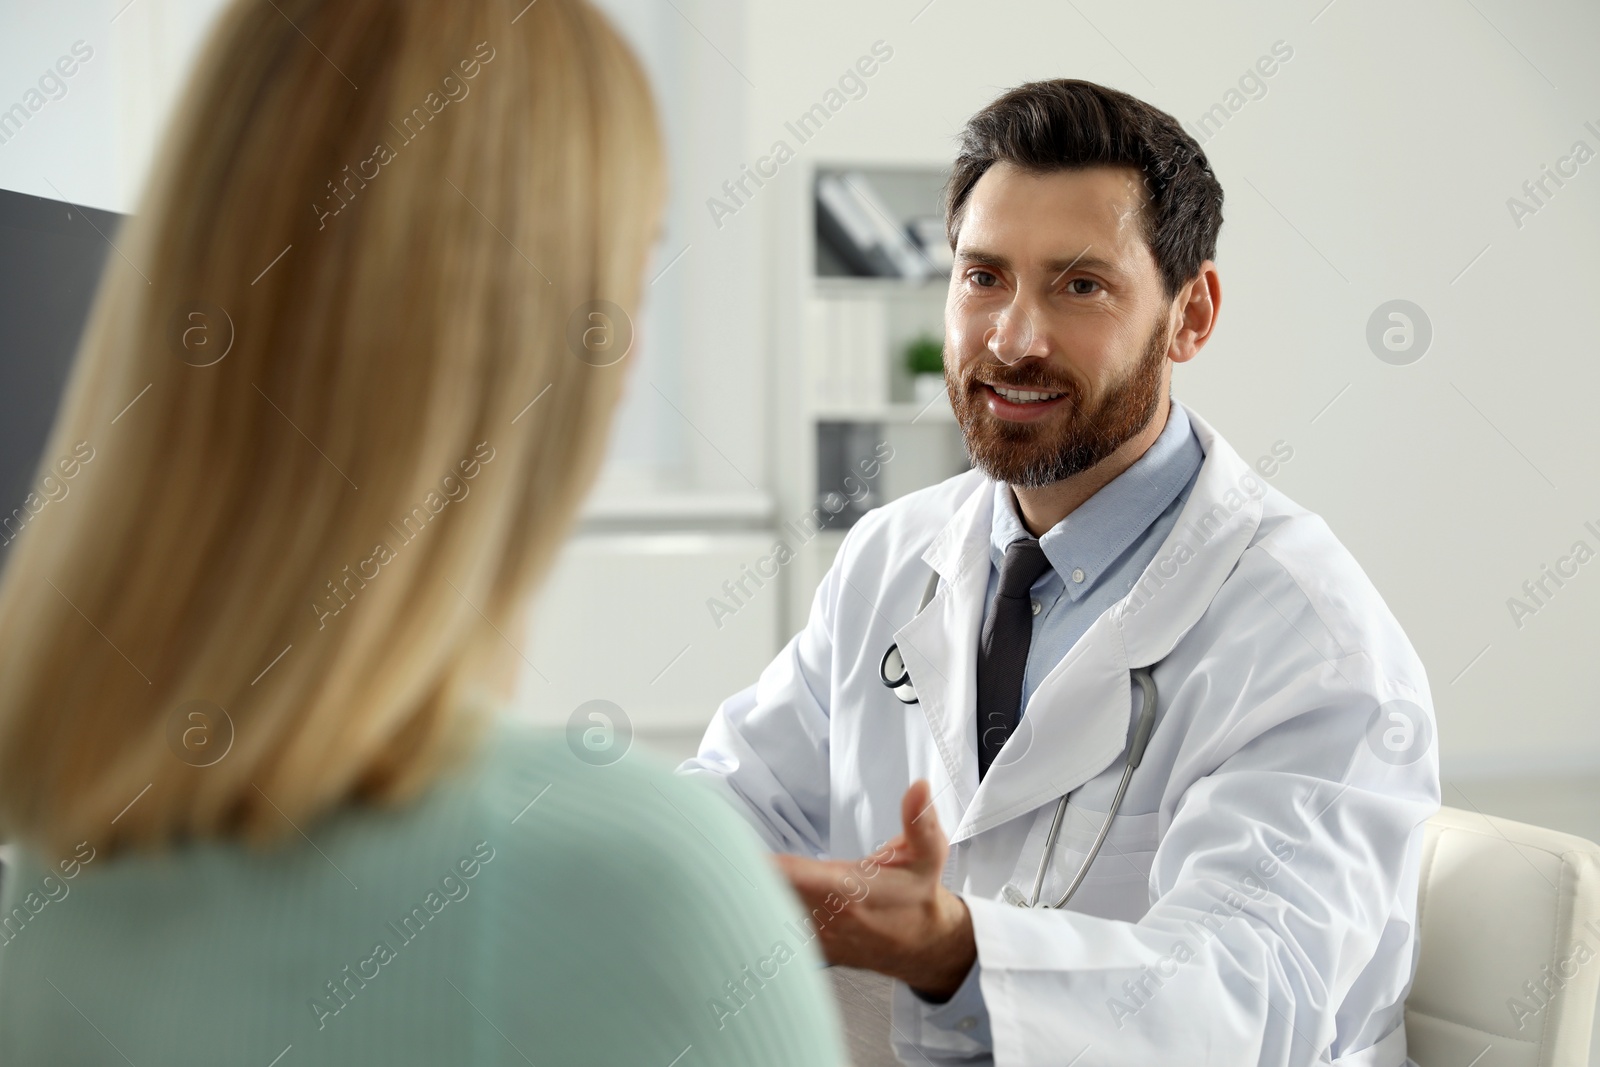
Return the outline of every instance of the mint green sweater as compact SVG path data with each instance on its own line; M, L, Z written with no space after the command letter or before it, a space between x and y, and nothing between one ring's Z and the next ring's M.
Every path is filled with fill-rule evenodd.
M440 781L415 805L396 811L348 810L291 834L282 848L259 854L233 844L208 844L157 855L103 856L84 846L73 856L42 859L23 852L5 872L0 919L0 1065L103 1064L295 1067L318 1064L682 1067L777 1065L832 1067L845 1062L834 1010L802 912L749 828L721 800L636 750L609 768L579 762L560 737L501 722L475 764Z

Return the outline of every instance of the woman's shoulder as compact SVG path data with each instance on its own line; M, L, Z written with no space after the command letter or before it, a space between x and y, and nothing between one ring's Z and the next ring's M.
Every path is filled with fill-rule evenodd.
M544 805L566 807L576 802L594 802L607 806L643 801L657 804L690 796L688 802L699 808L703 790L691 788L673 770L670 764L650 750L633 743L624 726L611 720L589 724L581 730L555 728L503 717L484 730L477 759L466 772L478 802L502 813L519 827Z
M707 843L721 844L751 864L763 863L765 854L741 818L706 787L675 774L670 762L630 740L624 725L597 711L580 729L559 730L510 719L495 722L485 733L469 786L476 809L485 824L504 826L506 833L545 852L559 845L582 853L599 852L615 854L619 846L673 858L674 866L706 849Z
M461 989L520 1048L537 1041L552 1062L671 1062L690 1046L706 1065L838 1063L837 1029L817 968L822 965L803 915L753 830L727 802L700 783L674 774L671 765L602 717L571 731L543 729L514 721L496 722L484 735L454 826L474 840L478 862L472 910L475 969ZM726 984L755 968L762 991L755 1001L730 999ZM616 1004L631 1005L637 1017L618 1017Z

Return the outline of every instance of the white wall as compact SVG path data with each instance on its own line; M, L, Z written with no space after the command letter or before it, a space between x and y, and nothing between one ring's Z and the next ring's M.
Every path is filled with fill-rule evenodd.
M38 87L38 79L77 43L92 54L65 82L65 92L32 112L21 131L0 145L0 188L122 212L132 211L161 129L196 52L223 0L86 0L69 4L41 4L4 0L0 5L0 110L29 99L27 90Z
M29 90L39 92L21 129L0 128L0 187L57 199L64 195L92 206L119 209L123 206L113 165L108 165L116 140L116 113L114 92L115 60L109 43L114 33L104 4L90 3L68 10L7 0L0 12L5 33L0 35L0 111L20 104L29 109ZM65 82L60 99L50 99L38 82L79 41L91 54Z
M1205 145L1228 196L1218 255L1225 293L1219 330L1200 359L1181 373L1175 389L1250 459L1283 439L1295 450L1274 484L1325 517L1377 584L1427 664L1437 707L1446 775L1554 767L1600 769L1594 650L1600 634L1600 559L1587 565L1519 630L1505 602L1581 537L1600 551L1600 479L1591 424L1599 371L1589 306L1599 285L1600 159L1589 163L1518 229L1505 201L1580 139L1600 153L1600 81L1591 48L1600 35L1600 9L1569 0L1529 10L1504 0L1396 5L1359 2L1067 5L1041 0L990 5L904 0L876 5L821 0L805 5L750 4L750 153L763 152L789 119L811 105L875 39L891 44L894 56L802 151L832 161L919 164L947 162L961 122L1000 91L1028 79L1079 76L1131 92L1191 124L1281 39L1294 53ZM1419 363L1396 367L1377 360L1363 336L1372 311L1394 297L1419 303L1433 323L1433 346ZM783 219L740 216L738 225L779 230Z
M635 727L652 732L699 733L721 700L748 685L779 645L777 587L750 576L749 568L770 551L771 538L761 533L607 533L576 538L569 544L541 594L533 628L522 648L525 657L517 703L522 713L534 721L560 726L581 703L600 698L617 704ZM724 584L742 582L747 595L734 615L708 612L707 600L725 597Z
M769 476L761 407L729 398L764 396L766 363L749 341L756 331L758 273L742 268L759 254L748 234L724 239L699 207L699 190L721 178L741 153L747 88L739 69L744 64L745 32L742 0L683 0L668 5L657 0L597 0L637 50L652 79L669 148L669 199L662 237L646 276L638 361L632 371L611 448L611 463L598 492L612 502L665 492L691 492L763 497Z

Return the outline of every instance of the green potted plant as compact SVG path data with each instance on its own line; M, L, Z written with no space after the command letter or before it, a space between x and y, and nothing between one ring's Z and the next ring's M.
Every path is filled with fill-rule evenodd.
M946 392L943 361L943 344L941 339L925 333L906 344L905 353L906 366L912 377L914 402L925 406Z

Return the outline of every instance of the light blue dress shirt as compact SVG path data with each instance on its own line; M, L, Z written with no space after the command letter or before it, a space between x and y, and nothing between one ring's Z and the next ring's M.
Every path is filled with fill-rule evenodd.
M1038 539L1051 566L1033 584L1030 591L1035 617L1022 695L1023 707L1036 688L1102 612L1128 594L1175 524L1205 456L1182 406L1174 403L1163 431L1142 457ZM990 547L991 565L985 601L986 611L998 588L999 570L1007 547L1016 540L1033 537L1023 523L1010 485L996 482Z
M1172 530L1195 482L1205 455L1183 407L1174 402L1161 435L1138 460L1038 539L1051 566L1031 586L1034 620L1021 700L1023 708L1039 684L1105 610L1126 596ZM935 1026L960 1030L985 1047L992 1047L988 1016L980 985L981 966L976 962L955 995L944 1004L929 1008L927 1020ZM996 482L990 545L991 564L985 606L993 600L1006 547L1019 538L1032 537L1020 518L1012 488L1005 482Z

